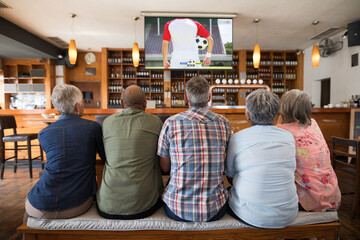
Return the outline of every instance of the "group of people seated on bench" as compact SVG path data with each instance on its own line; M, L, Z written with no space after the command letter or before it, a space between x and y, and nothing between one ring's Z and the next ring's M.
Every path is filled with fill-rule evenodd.
M95 201L98 214L107 219L140 219L151 215L163 205L168 217L177 221L192 222L204 222L218 220L227 212L236 219L251 226L265 228L281 228L289 225L295 218L299 210L320 212L337 210L341 202L341 195L335 173L331 165L329 149L320 129L315 120L311 118L312 104L308 94L299 90L292 90L284 94L281 99L275 94L260 88L247 96L245 116L252 126L232 135L229 121L223 116L210 111L207 106L211 96L208 82L199 75L190 79L186 84L185 98L189 105L189 110L170 117L164 123L156 116L145 112L146 98L140 87L133 85L126 88L121 101L124 110L107 117L102 126L96 122L81 118L84 109L82 93L76 86L62 84L55 87L51 97L52 103L62 117L39 132L38 139L47 156L46 171L28 194L25 205L26 211L25 218L29 216L37 218L71 218L86 212ZM101 186L97 189L95 173L96 153L105 161ZM169 172L169 179L165 187L162 180L162 172ZM232 187L226 188L224 181L224 172ZM279 114L277 125L274 126L275 118Z

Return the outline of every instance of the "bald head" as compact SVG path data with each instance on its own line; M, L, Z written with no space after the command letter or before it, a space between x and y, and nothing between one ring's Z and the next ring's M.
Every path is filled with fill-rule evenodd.
M125 108L130 108L128 107L135 108L145 109L146 105L146 98L144 93L140 87L136 85L132 85L128 87L127 87L124 92L123 95L123 99L122 100L124 109Z

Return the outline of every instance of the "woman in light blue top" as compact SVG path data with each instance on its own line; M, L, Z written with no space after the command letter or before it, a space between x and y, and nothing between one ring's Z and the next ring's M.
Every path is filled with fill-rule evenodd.
M243 130L233 135L230 140L227 152L227 157L225 167L225 172L229 180L233 185L230 192L229 202L230 214L236 218L252 226L264 228L281 228L289 225L296 217L298 210L298 199L294 179L294 173L296 165L295 154L296 152L294 138L290 133L279 128L273 126L274 120L278 112L280 105L280 99L276 94L260 89L251 93L246 99L246 118L251 123L252 127Z

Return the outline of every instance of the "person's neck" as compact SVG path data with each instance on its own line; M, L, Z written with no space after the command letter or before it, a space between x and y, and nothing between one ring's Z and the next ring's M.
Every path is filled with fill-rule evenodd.
M146 109L142 106L138 105L133 105L131 106L124 106L124 109L133 108L138 109L143 111Z

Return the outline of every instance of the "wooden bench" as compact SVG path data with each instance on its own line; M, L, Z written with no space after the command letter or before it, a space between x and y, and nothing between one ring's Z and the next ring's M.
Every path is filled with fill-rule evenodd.
M112 230L56 230L36 229L28 227L25 223L18 228L18 233L23 233L26 240L40 240L75 239L87 239L91 240L100 239L124 239L128 240L151 239L157 240L188 239L197 239L202 240L215 239L219 240L232 239L261 239L265 240L272 239L296 239L316 237L318 239L335 240L341 224L335 221L333 222L305 225L290 226L279 229L242 228L221 229L213 230L196 230L192 231L166 230L120 230L116 231ZM104 164L105 163L97 158L96 167L96 172L98 185L100 185L101 181ZM164 182L168 181L164 178Z
M122 239L127 240L152 239L156 240L183 239L197 239L202 240L215 239L219 240L232 239L247 239L251 240L256 239L263 240L287 238L288 239L296 239L316 237L318 239L334 240L341 225L337 222L330 222L330 223L296 226L291 226L279 229L240 228L238 229L213 230L201 231L182 231L160 230L147 230L125 231L81 230L46 230L29 228L25 223L18 228L18 233L25 233L25 240L49 240L72 239L85 239L89 240L104 239Z

